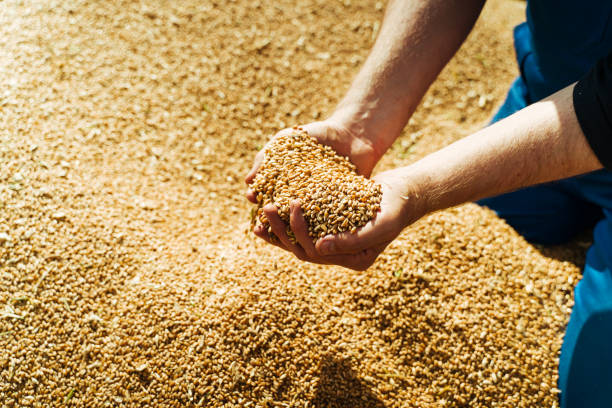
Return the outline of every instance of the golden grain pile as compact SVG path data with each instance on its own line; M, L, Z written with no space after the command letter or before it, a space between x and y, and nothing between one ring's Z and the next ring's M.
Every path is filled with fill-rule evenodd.
M272 204L277 207L280 218L289 224L290 205L293 200L299 201L308 227L309 235L315 240L328 234L336 234L347 231L353 232L371 220L380 208L382 193L380 185L364 177L357 174L355 166L346 158L338 155L331 147L320 144L301 128L295 127L292 131L275 137L266 147L264 160L251 186L256 196L258 206L252 214L252 223L266 225L269 235L273 233L263 210L264 205ZM288 235L294 239L293 233L288 225Z
M97 407L325 408L554 407L556 402L557 359L576 284L585 247L547 251L530 245L491 212L472 204L437 213L409 227L365 273L305 264L253 236L247 220L252 204L245 199L242 180L267 136L292 123L306 123L331 111L365 57L379 27L385 4L372 0L235 1L223 2L139 0L27 2L6 0L0 1L0 407ZM517 72L511 45L512 26L524 19L524 3L491 0L467 43L432 87L401 138L386 157L382 168L409 163L485 122Z

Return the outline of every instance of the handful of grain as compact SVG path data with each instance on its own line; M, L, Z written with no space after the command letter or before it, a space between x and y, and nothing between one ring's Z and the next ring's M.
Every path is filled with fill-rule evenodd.
M380 185L358 174L354 165L346 158L338 155L331 147L320 144L303 129L295 127L291 133L277 137L266 147L263 162L251 186L256 195L257 207L252 214L252 225L263 224L272 237L271 228L262 208L268 204L273 204L277 207L280 218L289 225L289 213L291 200L299 200L308 226L309 235L314 241L322 236L349 231L354 232L373 218L380 207L382 193ZM292 241L296 240L293 233L287 226L287 232Z

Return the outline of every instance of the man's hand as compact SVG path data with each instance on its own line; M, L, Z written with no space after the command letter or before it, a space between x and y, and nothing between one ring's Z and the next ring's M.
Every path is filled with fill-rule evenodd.
M281 240L275 244L294 253L299 258L311 262L341 265L352 269L363 270L370 266L382 250L408 225L427 213L536 184L571 177L600 169L602 165L594 154L581 129L574 111L572 95L573 84L542 101L535 103L505 119L456 142L408 166L381 173L374 178L383 188L381 210L373 220L355 232L323 237L314 244L307 233L307 225L296 202L291 208L290 225L299 244L292 244L286 233L286 226L278 216L274 205L263 208L274 233ZM256 235L272 243L263 227L254 231Z
M390 0L377 40L367 60L330 119L305 125L304 129L323 144L328 145L341 155L346 156L356 165L359 173L368 177L377 162L397 138L429 86L466 37L482 9L485 0L454 1L440 0L414 1ZM338 264L354 269L366 269L390 241L397 236L403 227L423 214L413 209L400 211L402 196L411 197L410 193L402 194L411 183L395 183L392 179L399 179L398 172L383 173L377 178L383 185L383 208L374 221L366 225L353 236L346 234L320 240L315 248L310 239L302 234L298 245L291 244L273 206L264 208L275 233L282 240L276 244L294 252L299 257L313 262ZM292 228L296 235L305 225L299 206L294 203L291 210ZM246 183L250 184L263 160L263 150L257 155L252 169L246 177ZM255 196L251 190L246 193L249 200L256 203ZM254 232L266 240L267 235L255 230ZM327 244L334 244L336 248L327 248ZM329 256L318 253L329 251Z
M311 136L315 138L322 144L332 147L338 154L348 157L352 163L356 165L358 173L368 177L380 157L376 152L372 142L365 137L358 135L347 127L343 125L340 121L331 118L324 121L314 122L301 127ZM263 161L265 146L256 156L253 165L251 169L245 178L247 184L251 183ZM255 195L250 188L247 192L247 197L251 202L256 203ZM289 128L281 131L275 137L293 131Z
M264 212L270 223L272 230L278 241L270 239L265 228L260 226L253 231L257 236L273 244L291 252L300 259L305 261L322 264L334 264L357 270L364 270L371 266L379 255L390 242L394 240L405 227L418 219L423 214L416 195L409 188L410 184L399 170L392 170L376 176L374 180L381 184L383 193L380 210L374 219L354 233L346 232L335 235L329 235L320 239L314 244L308 233L307 223L302 214L299 201L292 203L290 211L290 226L298 243L292 243L287 234L287 226L279 217L275 206L271 205L264 207Z

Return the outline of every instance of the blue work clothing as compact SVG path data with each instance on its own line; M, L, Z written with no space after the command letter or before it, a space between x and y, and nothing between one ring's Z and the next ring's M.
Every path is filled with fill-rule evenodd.
M582 230L594 226L594 241L587 254L583 275L574 292L575 302L566 331L560 357L558 386L561 391L560 398L561 408L612 408L612 171L600 170L589 174L527 188L478 202L492 209L529 240L536 243L551 244L566 242ZM584 0L579 2L567 0L527 0L527 21L514 29L515 47L520 74L512 85L502 106L494 117L493 123L569 85L584 76L595 63L612 51L612 0Z

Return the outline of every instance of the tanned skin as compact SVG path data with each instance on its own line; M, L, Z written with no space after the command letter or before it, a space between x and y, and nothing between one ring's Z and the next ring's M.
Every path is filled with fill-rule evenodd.
M286 233L286 227L273 205L265 206L264 211L278 240L271 240L264 228L256 228L254 232L257 236L293 253L300 259L315 263L334 264L357 270L367 269L384 249L404 228L428 213L540 183L566 178L603 168L591 149L577 121L572 98L573 84L559 92L436 152L411 165L384 172L373 178L383 186L381 209L376 218L354 233L345 233L323 237L313 244L298 202L292 203L290 223L298 243L292 243ZM388 5L380 33L368 58L345 96L329 119L302 126L314 137L351 159L361 173L368 176L378 161L400 134L425 92L468 35L484 4L483 0L403 0L393 0ZM251 182L263 158L261 151L245 181ZM247 199L254 201L253 191L247 191Z

